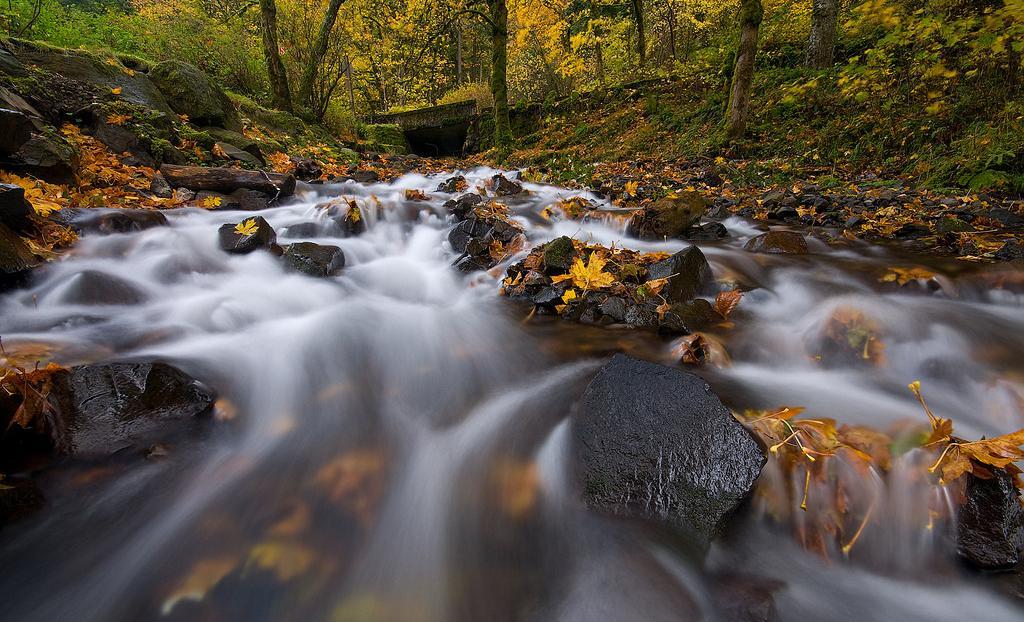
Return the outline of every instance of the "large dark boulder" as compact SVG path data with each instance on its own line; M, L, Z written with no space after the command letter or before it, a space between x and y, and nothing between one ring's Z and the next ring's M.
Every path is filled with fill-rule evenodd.
M4 224L0 223L0 291L19 286L26 281L32 269L40 264L28 247L14 231Z
M658 240L681 237L705 215L710 203L698 192L685 192L677 196L663 198L639 210L634 214L627 227L627 235L646 240Z
M648 280L668 278L668 282L661 292L662 297L669 303L684 302L693 298L699 294L709 291L713 283L713 274L709 264L702 251L697 246L692 246L674 254L669 258L651 265L648 269Z
M263 152L259 144L243 135L242 133L214 126L207 126L202 128L204 132L208 134L217 142L230 144L250 154L256 158L261 162L265 163Z
M345 264L345 256L339 247L331 245L323 245L310 242L299 242L290 245L286 248L282 258L287 268L315 277L328 277L337 273Z
M223 224L218 231L221 249L229 253L240 254L246 254L259 249L270 249L276 242L276 233L269 223L262 217L256 216L235 224ZM239 226L251 221L253 225L252 230L241 234Z
M175 112L187 115L190 121L199 125L215 126L238 132L242 129L240 119L236 110L226 95L208 75L193 65L182 61L168 60L155 65L149 74L153 81L166 98Z
M105 455L138 443L148 441L170 422L185 420L210 413L215 399L209 389L177 368L163 363L109 363L77 366L55 375L52 394L58 406L56 449L62 453Z
M60 303L68 305L102 306L109 305L133 305L145 302L148 298L147 294L128 280L97 270L84 270L68 276L46 286L45 293L59 291Z
M1020 552L1024 544L1024 510L1021 506L1018 491L1014 485L1012 476L1002 471L994 471L994 477L985 480L968 473L965 493L966 499L958 513L957 548L959 556L974 567L990 570L1005 569L1017 565L1021 560Z
M20 110L4 108L0 108L0 154L5 155L14 154L31 138L32 134L42 131L42 124L40 120Z
M14 153L0 154L0 167L22 173L26 173L51 183L60 184L75 184L78 167L78 155L77 150L52 128L47 127L41 132L32 134Z
M30 224L29 218L34 212L32 205L27 199L23 188L14 184L0 184L0 223L19 231L26 229Z
M509 196L518 194L523 192L523 186L518 182L510 180L502 174L495 174L490 181L495 195L500 196Z
M587 504L607 512L663 521L689 534L699 548L706 547L724 520L748 496L767 458L754 437L732 416L702 378L679 370L617 354L590 382L572 418L572 438L575 469Z
M132 70L122 65L115 57L79 50L56 48L43 44L19 40L11 42L14 54L22 65L51 72L47 82L51 93L72 90L62 83L66 81L81 83L94 89L93 98L98 94L109 96L116 91L118 98L163 112L174 113L164 96L146 73ZM84 99L72 104L79 108L90 103Z
M748 251L760 253L777 254L806 254L808 250L807 242L801 234L793 231L774 230L759 235L747 241L743 248Z
M156 227L167 225L167 220L165 215L159 211L147 209L106 209L94 208L88 209L75 210L66 217L72 228L81 233L94 233L107 234L136 232Z
M453 215L458 222L467 219L474 208L483 202L483 197L475 193L468 193L462 195L457 198L446 201L443 205L447 212Z

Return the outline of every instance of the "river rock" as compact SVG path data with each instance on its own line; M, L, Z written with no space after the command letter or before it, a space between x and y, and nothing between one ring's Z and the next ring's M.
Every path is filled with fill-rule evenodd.
M68 305L100 306L111 305L120 305L124 306L140 304L148 299L147 294L128 280L97 270L84 270L68 276L47 287L46 292L59 291L60 303Z
M709 202L698 192L685 192L675 197L666 197L636 211L627 226L627 235L644 240L658 240L681 237L703 217L708 210Z
M251 220L255 222L256 228L255 232L249 235L240 234L236 230L237 224L228 223L221 226L218 232L220 245L223 250L230 253L245 254L264 248L268 249L276 243L276 233L266 220L259 216L243 220L240 224L247 222Z
M7 225L0 223L0 292L11 288L19 286L25 283L32 269L40 264L23 240Z
M149 439L167 422L185 420L211 413L214 397L209 389L177 368L163 363L107 363L73 367L54 376L52 394L57 405L56 449L61 453L105 455Z
M702 330L712 323L723 320L708 301L698 297L688 303L680 303L672 304L668 311L663 314L658 326L660 333L672 335L685 335Z
M29 217L35 212L31 204L26 198L24 189L14 184L0 184L0 223L18 231L26 229L30 224Z
M169 60L154 65L149 75L176 113L187 115L190 121L197 124L215 126L238 132L243 129L237 112L226 95L207 74L195 66L179 60Z
M11 523L18 521L32 514L44 505L45 499L38 487L33 481L19 478L15 479L5 478L0 485L0 529Z
M475 193L469 193L461 195L457 198L446 201L443 205L447 212L453 215L458 222L466 219L475 206L480 205L483 201L483 197Z
M706 548L727 516L747 497L767 458L754 437L737 422L702 378L673 368L635 359L619 354L601 368L586 390L572 418L572 452L576 474L588 506L615 514L635 516L666 522L693 536L695 545Z
M709 580L714 600L717 607L718 619L722 622L779 622L780 618L775 605L774 592L785 586L781 582L746 575L718 575Z
M290 160L294 166L293 175L298 179L304 181L310 181L319 179L323 174L323 168L314 160L307 157L291 156Z
M1021 561L1020 551L1024 544L1024 510L1021 506L1019 494L1010 475L1002 471L993 471L996 475L990 479L983 479L968 473L965 494L966 500L959 510L957 525L957 550L960 557L970 564L981 569L994 570L1010 568Z
M523 188L520 183L510 180L502 174L496 174L491 179L491 184L493 191L496 196L506 196L515 195L523 192Z
M4 107L0 109L0 154L5 155L16 153L21 146L31 138L32 134L42 131L43 125L38 118L23 111Z
M729 236L728 229L722 224L718 222L713 222L703 225L695 225L686 230L680 237L685 240L692 241L711 241L723 239Z
M709 290L713 282L713 274L705 256L697 246L692 246L674 254L668 259L655 263L648 267L648 280L667 278L668 282L661 292L661 296L669 303L684 302L693 298L699 294Z
M331 245L322 245L310 242L298 242L290 245L286 248L282 258L288 268L314 277L326 277L334 275L345 265L345 256L339 247Z
M146 209L104 209L95 208L76 210L67 218L72 226L77 232L106 234L136 232L151 228L167 225L167 220L165 215L159 211Z
M549 242L544 246L543 255L543 260L545 271L549 274L564 274L569 271L576 255L576 251L571 238L567 236L562 236Z
M217 211L259 211L264 210L271 206L272 202L271 196L263 192L241 188L227 194L210 191L201 191L196 194L193 200L200 205L205 205L211 199L216 199L220 202L213 209Z
M3 163L4 168L32 175L50 183L61 184L74 184L77 180L76 176L78 168L78 154L75 148L52 128L45 132L33 134L18 150Z
M254 167L262 166L265 162L248 152L230 143L218 141L215 144L215 150L218 150L226 159L250 165Z
M748 251L761 253L778 254L806 254L808 250L807 242L803 236L797 232L778 230L774 230L759 235L747 241L743 248Z
M1024 260L1024 246L1013 240L1007 242L994 253L993 257L998 261L1005 261L1003 262Z
M496 217L473 217L459 223L449 233L448 239L454 251L461 254L456 263L456 267L465 272L488 269L496 265L498 258L491 256L491 246L495 241L507 246L523 232L510 222Z
M467 188L467 182L464 176L460 175L456 175L447 179L438 185L437 191L453 194L461 191Z

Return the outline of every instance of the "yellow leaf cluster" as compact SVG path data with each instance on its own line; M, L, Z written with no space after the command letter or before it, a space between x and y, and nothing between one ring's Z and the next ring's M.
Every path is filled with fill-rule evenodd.
M604 271L608 260L597 252L591 254L586 263L578 257L572 264L569 273L552 277L552 282L557 283L571 279L575 286L586 291L599 289L611 286L615 282L615 278L611 273Z

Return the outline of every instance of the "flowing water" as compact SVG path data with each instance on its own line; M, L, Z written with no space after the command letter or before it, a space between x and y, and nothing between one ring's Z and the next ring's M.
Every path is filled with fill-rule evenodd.
M883 501L852 562L828 561L798 548L787 533L754 515L713 549L702 571L661 533L639 523L602 518L580 506L569 478L567 416L603 356L618 350L671 364L674 343L655 335L575 325L541 317L523 323L527 311L498 296L498 272L463 275L452 269L438 176L408 175L390 184L304 187L297 202L262 213L287 244L294 224L317 223L316 242L340 245L348 261L341 277L319 280L286 271L269 252L235 257L218 250L217 227L245 214L196 210L169 211L170 226L129 234L87 237L31 287L0 299L0 334L8 347L21 342L47 342L67 362L158 359L172 363L215 388L222 399L210 431L169 443L165 457L131 461L64 461L39 474L50 501L46 511L0 534L0 620L30 620L715 620L721 612L712 596L721 575L740 572L781 582L774 596L782 620L1012 620L1024 615L1012 601L948 563L949 540L904 520L929 494L908 476L862 482ZM1020 273L933 263L938 286L900 288L877 280L889 265L913 265L915 260L877 247L813 245L809 256L763 256L739 250L757 230L747 221L729 219L730 239L702 246L718 277L751 289L734 317L735 327L719 332L733 365L700 369L728 405L738 409L799 405L820 416L884 428L896 421L924 417L905 385L920 378L930 402L968 438L1022 428L1024 294L990 284L1019 281ZM531 194L508 201L534 245L561 235L648 251L681 250L683 242L647 243L626 238L619 217L553 222L540 217L541 208L578 192L526 183ZM885 349L860 356L837 355L829 327L845 308ZM345 238L317 203L340 195L360 201L370 228L360 237ZM100 301L82 293L106 276L117 277L131 294ZM468 171L470 185L481 184L494 170ZM406 201L410 187L428 192L429 202Z

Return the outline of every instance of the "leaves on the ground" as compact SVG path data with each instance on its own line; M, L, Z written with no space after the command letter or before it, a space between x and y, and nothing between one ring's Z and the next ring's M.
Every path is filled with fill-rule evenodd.
M291 159L288 154L281 152L273 152L265 156L266 161L270 164L273 170L278 173L287 174L293 173L296 167L295 163Z
M239 223L235 226L234 231L237 234L248 238L258 232L259 226L255 219L249 219Z

